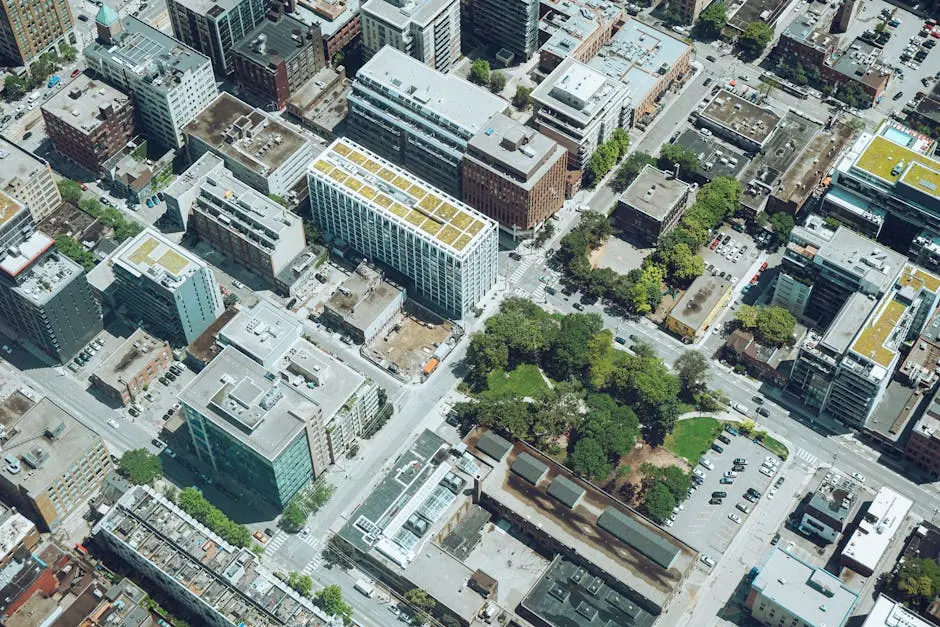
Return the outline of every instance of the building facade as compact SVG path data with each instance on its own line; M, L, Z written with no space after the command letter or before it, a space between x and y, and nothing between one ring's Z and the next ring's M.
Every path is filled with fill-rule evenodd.
M96 18L97 41L85 47L84 53L87 66L105 80L133 97L141 133L164 148L180 148L183 144L182 128L188 123L214 99L218 92L209 59L177 40L133 17L119 19L116 13L107 11L104 5Z
M309 26L290 15L283 15L275 21L264 20L235 45L233 56L235 79L239 89L265 102L265 108L279 110L286 107L287 99L318 72L325 64L321 33L317 26Z
M167 0L167 8L174 36L185 44L209 57L216 73L224 76L232 73L235 69L233 54L235 46L264 19L266 8L265 0Z
M105 162L120 151L135 135L134 108L130 97L107 84L90 78L87 74L82 74L71 82L66 90L61 90L40 106L47 133L58 152L94 174L100 173Z
M308 0L301 3L288 4L292 14L305 23L319 28L321 33L325 59L333 63L337 54L356 47L360 39L361 31L360 4L359 0Z
M557 212L564 205L567 168L567 151L554 141L500 113L493 116L469 142L462 169L463 200L475 209L497 221L503 229L515 236L528 234Z
M329 236L342 239L353 249L370 260L386 265L406 279L412 294L450 317L461 318L468 316L496 282L498 238L496 223L351 141L339 138L313 163L308 174L313 219Z
M41 221L61 205L62 200L49 163L44 159L0 136L0 191L26 206L34 223Z
M486 120L507 108L506 102L484 90L452 75L438 72L391 47L385 47L376 53L358 72L348 99L349 110L348 129L350 138L380 155L404 167L436 187L456 197L461 198L461 165L468 143L477 132L485 129Z
M536 0L513 0L509 2L502 0L477 0L472 7L474 28L480 37L497 48L509 51L514 57L514 62L525 62L537 51L539 44L539 30L540 2Z
M617 220L624 226L624 231L648 243L655 244L659 238L677 225L686 207L691 186L670 174L647 164L630 185L619 197L616 212Z
M73 32L74 22L68 0L52 0L48 2L5 2L0 5L0 53L11 65L28 67L37 60L44 52L57 52L59 44L76 42Z
M460 56L461 29L460 18L460 0L369 0L361 6L362 34L362 45L365 58L370 58L384 47L389 46L439 71L448 72Z
M155 338L142 329L136 329L127 340L100 365L91 376L92 383L104 394L124 406L130 405L150 384L164 374L174 362L171 348L166 341Z
M144 323L158 336L183 344L192 343L224 310L220 289L211 268L205 261L167 239L164 235L152 229L146 229L137 236L125 242L115 253L112 264L118 295L117 302L125 308L133 323Z
M929 472L934 476L940 476L940 401L939 392L935 392L924 414L918 419L910 433L904 453L906 458Z

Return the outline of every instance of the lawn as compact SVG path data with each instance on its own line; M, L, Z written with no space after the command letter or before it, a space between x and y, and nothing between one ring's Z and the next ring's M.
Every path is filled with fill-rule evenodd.
M721 432L722 426L717 419L706 417L697 417L678 421L672 433L666 438L665 447L675 454L686 459L694 466L711 445L715 437Z
M549 389L536 365L526 364L519 366L507 375L503 370L497 370L489 374L487 378L487 391L498 393L510 390L522 396L535 398Z
M763 445L769 450L784 460L788 459L789 452L786 446L780 442L768 435L764 435L760 440Z

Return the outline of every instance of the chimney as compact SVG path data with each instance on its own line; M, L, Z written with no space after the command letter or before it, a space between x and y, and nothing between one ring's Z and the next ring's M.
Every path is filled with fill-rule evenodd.
M678 163L674 163L674 178L677 179L679 178L679 165Z

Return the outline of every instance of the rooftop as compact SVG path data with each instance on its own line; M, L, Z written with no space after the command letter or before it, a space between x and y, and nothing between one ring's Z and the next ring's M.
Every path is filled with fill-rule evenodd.
M250 551L232 546L204 527L148 486L136 486L125 494L94 528L94 535L108 534L131 549L232 623L263 627L282 625L313 627L330 623L329 618L310 601L293 591L290 587L264 568Z
M886 487L882 487L870 505L863 519L842 552L842 556L873 571L913 504L911 500Z
M690 186L674 176L651 165L647 164L630 185L619 197L619 202L632 208L657 220L662 220L670 213L677 203L681 202L689 192Z
M828 517L831 521L837 525L837 529L842 530L846 523L857 499L857 495L854 490L855 485L852 481L844 480L839 483L835 483L831 480L823 479L809 502L809 506ZM837 474L836 481L841 479Z
M43 398L22 416L14 426L15 434L3 443L3 456L20 459L25 468L16 475L10 475L10 480L34 498L62 476L64 470L69 469L91 449L97 446L104 446L103 441L95 432L81 424L74 416L47 398ZM11 429L7 429L7 434L11 434Z
M153 88L165 91L172 89L178 83L180 75L211 64L209 59L176 39L133 17L127 17L122 20L123 31L118 35L116 44L106 45L97 40L85 48L85 55L93 59L107 60L110 64L122 67L149 83Z
M721 143L712 136L707 136L694 129L686 129L674 142L688 149L698 156L699 165L697 173L710 180L722 176L737 178L738 174L748 165L749 160L743 152L726 144Z
M117 388L123 386L126 381L136 376L142 368L147 367L154 356L150 353L158 351L166 345L165 341L155 338L142 329L136 329L118 349L110 354L102 364L95 369L94 376L110 386Z
M25 240L5 251L0 251L5 254L0 260L0 269L11 276L17 276L32 265L41 255L54 246L54 240L40 231L35 231ZM59 276L60 272L64 273L72 266L80 268L75 263L57 255L53 258L49 260L61 262L61 268L54 269L52 265L48 266L49 271L55 276ZM47 291L43 285L35 286L37 294L36 302L43 301L42 293ZM65 274L61 274L61 278L65 278ZM56 280L55 285L61 284ZM41 273L36 275L41 277Z
M264 457L273 460L304 430L306 424L318 411L317 407L303 395L277 376L269 377L269 371L233 346L228 346L202 370L179 395L180 401L213 422L216 426Z
M689 44L665 32L634 19L629 19L587 64L608 76L627 83L634 101L640 101L657 82L663 76L669 72L690 49Z
M859 598L859 594L845 586L840 579L825 571L808 564L776 546L752 583L752 588L760 591L763 596L798 616L808 625L842 625L847 621Z
M349 274L324 305L345 319L347 323L358 329L368 329L379 315L387 309L390 303L402 297L401 289L383 280L381 272L365 264L360 264L353 273Z
M887 121L871 139L858 156L850 168L866 175L875 177L888 187L892 187L899 182L933 198L940 198L940 188L936 187L940 179L940 163L926 154L932 145L933 141L918 133L891 121Z
M66 286L83 273L83 268L63 254L57 252L46 256L39 261L30 265L18 280L18 285L14 290L34 304L41 305L46 303Z
M552 53L561 58L566 58L576 51L584 41L588 39L597 31L603 27L600 18L589 12L585 15L577 13L566 16L561 20L564 26L556 29L540 48L543 50ZM547 19L552 19L543 17L543 22Z
M825 125L793 111L788 111L777 124L778 131L767 142L762 151L753 161L743 176L743 182L747 185L753 180L759 181L769 190L781 196L782 178L792 168L799 168L801 156ZM810 171L820 168L818 164L814 165L814 156L805 159L808 165L816 167ZM829 135L825 135L824 146L829 147Z
M130 272L137 275L145 275L155 282L163 282L165 277L169 278L168 288L175 289L177 284L200 268L206 267L206 262L180 246L172 242L162 234L153 229L146 229L134 238L125 243L115 255L115 262Z
M870 43L865 41L860 38L856 38L845 51L832 65L833 70L864 84L872 86L877 86L886 82L892 72L886 68L881 67L876 63L881 54L881 49Z
M486 90L452 74L439 72L391 46L384 46L358 71L355 83L368 85L373 89L388 90L399 104L419 113L424 118L441 120L440 124L455 125L467 139L482 129L493 115L507 109L507 102ZM384 0L375 0L384 4Z
M834 234L822 247L817 255L817 263L823 262L839 267L841 272L853 274L876 289L879 294L891 288L906 262L906 257L843 226L839 226Z
M524 187L531 188L566 152L564 148L544 135L516 121L502 113L497 113L486 122L485 128L475 134L468 144L468 156L489 165L495 169L519 181L525 183Z
M14 509L0 502L0 559L5 559L11 552L16 547L22 542L31 531L35 530L35 524Z
M391 25L402 28L410 23L425 25L440 14L441 10L448 4L450 0L369 0L362 5L362 13L372 15Z
M49 166L45 160L3 137L0 137L0 192L11 193L14 187L14 181L19 181L21 185L29 182L32 178L48 172ZM5 221L3 203L0 201L0 225Z
M20 213L26 210L25 206L5 193L0 193L0 226L9 221Z
M837 355L842 355L847 351L858 334L865 324L876 304L874 298L859 292L853 292L843 305L823 336L820 344L828 350Z
M83 134L88 134L105 122L105 115L111 115L129 105L130 97L122 92L101 81L91 79L87 73L82 73L65 88L59 91L41 105L41 109L57 118Z
M329 39L353 20L359 18L360 6L359 0L297 0L297 15L304 23L318 25L324 38Z
M705 274L696 278L673 308L669 315L676 320L692 329L699 329L704 320L709 316L720 301L729 291L731 287L730 282L722 278Z
M830 32L830 27L832 16L832 12L825 8L819 8L813 6L804 13L795 17L785 29L783 35L793 40L818 49L827 50L837 45L839 41L839 36Z
M703 118L728 129L762 146L775 130L781 118L777 114L727 90L720 90L699 114Z
M258 26L245 35L244 39L234 46L235 53L249 59L255 63L266 67L270 64L276 64L282 60L286 62L290 60L304 49L306 42L316 38L314 45L321 45L319 34L313 29L290 14L283 14L275 21L268 19L263 19Z
M431 239L437 246L445 246L460 254L472 241L485 237L488 232L496 228L495 222L459 201L440 191L418 178L347 139L340 138L334 141L311 166L310 173L349 195L357 198L423 239Z
M616 98L625 96L625 87L616 79L611 78L569 56L561 62L550 75L535 88L532 94L533 99L541 106L546 107L584 125Z
M241 309L218 333L220 343L235 345L244 353L260 364L269 364L287 351L288 347L301 337L302 328L299 322L287 310L277 307L262 298L254 307Z
M922 618L898 602L884 595L880 594L861 627L933 627L933 623Z
M779 189L775 192L778 197L801 204L804 200L815 188L816 184L831 168L855 134L854 130L850 125L836 122L831 129L816 133L800 152L790 160L779 182ZM783 118L785 122L792 112ZM776 136L769 145L773 145Z
M736 11L729 10L728 23L732 28L742 31L753 21L762 21L773 27L783 11L789 4L788 0L744 0Z
M261 176L267 176L302 149L308 141L305 137L277 119L225 92L221 92L209 105L182 129L186 135L196 137L214 150L239 163L244 167Z

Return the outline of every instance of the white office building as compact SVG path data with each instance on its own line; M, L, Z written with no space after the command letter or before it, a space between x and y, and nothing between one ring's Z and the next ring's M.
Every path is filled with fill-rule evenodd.
M362 44L367 59L384 47L389 46L401 51L433 68L444 72L448 71L460 56L461 29L460 24L460 0L370 0L361 7Z
M841 553L841 563L865 577L870 576L874 571L894 536L901 527L905 518L913 505L912 501L887 487L882 487L868 507L858 527Z
M347 139L338 139L313 162L308 175L313 220L333 239L348 244L358 255L387 266L404 276L413 295L453 318L465 318L497 282L498 238L496 222Z
M117 14L112 11L107 23L97 22L98 40L84 49L87 66L124 91L132 94L142 133L165 148L180 148L183 144L182 128L210 103L218 93L210 59L175 39L133 17L118 19Z

